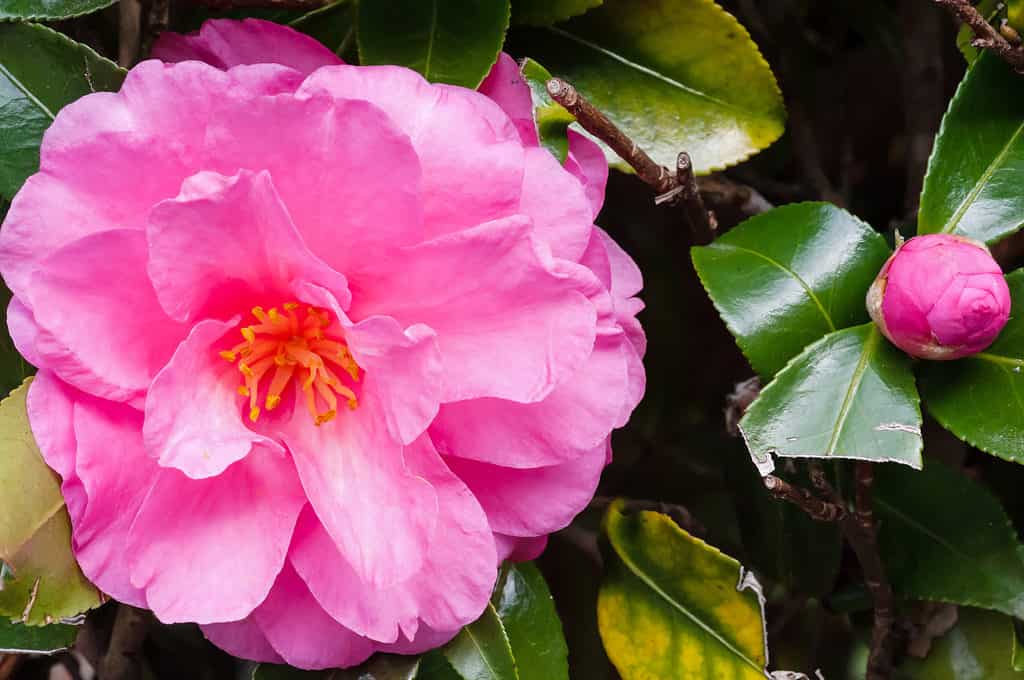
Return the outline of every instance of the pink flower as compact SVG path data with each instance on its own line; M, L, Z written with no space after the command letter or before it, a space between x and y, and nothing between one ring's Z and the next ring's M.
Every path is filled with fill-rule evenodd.
M935 360L951 360L978 353L993 342L1007 322L1011 304L1009 290L1001 270L984 245L964 237L942 234L929 234L910 239L897 249L885 264L868 293L867 304L870 315L885 336L911 356Z
M530 559L588 503L610 454L609 433L626 422L643 391L640 273L628 256L592 223L603 199L607 168L596 146L576 135L564 169L523 124L529 93L504 54L483 92L430 84L404 67L350 67L306 37L266 22L211 21L195 37L163 36L150 60L131 70L120 92L92 94L62 110L44 138L40 169L16 196L0 236L0 270L14 294L8 317L12 338L39 371L28 398L31 425L47 462L59 473L74 527L74 548L86 575L114 598L153 610L165 622L197 621L212 641L238 656L313 668L356 665L376 650L414 653L443 643L484 611L502 558Z

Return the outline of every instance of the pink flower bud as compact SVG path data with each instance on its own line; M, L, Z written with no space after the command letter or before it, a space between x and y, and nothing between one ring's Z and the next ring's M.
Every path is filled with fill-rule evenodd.
M952 360L980 352L993 342L1007 322L1010 311L1010 294L1003 273L984 244L963 237L943 234L929 234L910 239L897 249L885 264L868 292L867 307L872 319L887 338L910 355L924 359Z

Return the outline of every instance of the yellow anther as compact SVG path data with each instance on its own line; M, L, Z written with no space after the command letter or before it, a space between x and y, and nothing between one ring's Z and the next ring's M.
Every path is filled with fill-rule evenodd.
M230 351L220 351L219 354L220 357L230 362L234 362L237 358L236 352Z
M243 327L240 331L242 335L248 342L253 343L256 339L256 335L254 330L252 326Z
M258 419L261 412L259 407L252 407L249 414L249 417L252 422L256 422Z
M260 305L252 308L251 312L253 316L263 323L266 319L266 314L264 309Z
M246 385L242 385L237 388L239 394L244 397L250 397L250 391Z
M332 409L317 416L315 420L315 425L319 426L334 419L337 414L336 410Z
M271 308L268 312L269 319L272 323L276 323L280 317L279 311L275 308Z
M240 362L239 367L240 372L247 377L252 377L253 373L249 365Z
M354 398L350 398L347 403L349 407L351 410L355 410L358 406L358 401Z
M281 401L281 397L278 395L270 395L266 398L265 405L267 410L270 411L274 409L279 405Z
M298 303L292 302L282 304L283 308L287 311L294 311L299 307Z

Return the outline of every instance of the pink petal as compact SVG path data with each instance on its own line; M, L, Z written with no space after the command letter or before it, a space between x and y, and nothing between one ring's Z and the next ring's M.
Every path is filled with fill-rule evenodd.
M209 624L201 626L203 634L213 643L233 656L265 663L284 663L283 659L273 648L262 631L251 616L236 622Z
M569 150L565 165L566 170L578 180L582 186L586 197L590 203L592 219L596 219L603 205L609 170L608 164L603 151L597 144L587 137L569 128L567 132Z
M147 235L150 248L148 270L160 302L167 314L181 321L194 320L222 310L228 315L245 311L257 303L272 306L287 296L298 280L312 282L327 288L346 308L350 299L346 279L314 256L304 244L274 186L269 173L241 171L231 178L209 172L199 173L186 180L178 197L158 204L151 213Z
M10 336L16 349L28 363L38 367L42 362L35 348L39 340L40 330L31 312L18 297L12 297L7 309L7 324Z
M519 213L532 216L538 237L548 243L554 256L575 262L579 260L586 249L593 227L592 209L582 187L574 177L566 172L546 148L525 148L525 168Z
M425 626L449 637L462 626L476 619L485 607L496 578L497 555L486 518L470 491L444 464L425 436L404 450L409 472L427 480L436 492L439 506L438 523L421 569L405 581L383 589L374 588L358 576L312 513L304 513L290 559L317 599L331 615L347 627L379 641L389 643L414 636L421 642L438 636L419 636ZM322 564L331 564L331 569L324 569Z
M243 458L258 446L268 453L283 455L285 450L275 441L252 431L244 424L237 387L241 380L236 366L219 357L218 351L232 342L223 337L238 324L237 318L227 322L208 320L200 321L178 348L171 360L156 377L147 395L143 432L148 452L164 467L174 467L189 477L199 479L219 475L230 465Z
M202 61L221 69L227 69L237 65L269 63L290 67L306 75L323 66L343 63L335 54L316 40L293 29L273 22L250 18L240 21L228 19L213 19L205 21L198 33L186 35L169 32L162 33L153 46L150 57L167 62L194 60Z
M220 476L199 480L190 479L174 468L163 468L131 528L125 551L131 566L132 583L145 590L149 606L164 623L191 621L202 624L232 621L245 617L264 600L283 564L297 518L306 500L290 460L259 447L250 455L228 468Z
M289 665L305 669L318 669L354 666L367 659L375 649L374 643L348 630L328 615L310 593L308 588L290 565L286 563L267 599L252 613L252 618L259 626L272 646Z
M640 269L629 255L602 229L595 227L605 245L611 268L612 279L611 290L613 297L619 300L625 300L639 293L643 287L643 279Z
M430 430L431 436L442 454L515 468L531 468L554 465L572 460L604 441L616 423L628 398L628 357L621 338L601 338L586 363L554 389L550 395L540 402L524 404L500 399L474 399L444 404Z
M548 536L542 536L525 538L509 536L501 534L495 534L495 539L498 549L499 561L509 560L515 562L522 562L531 561L538 558L547 547Z
M421 654L446 644L459 634L460 629L437 631L421 624L410 638L402 635L393 643L378 645L378 649L384 653L411 655Z
M534 115L534 108L530 88L522 77L519 65L509 54L502 52L488 75L477 90L495 101L505 112L515 125L523 145L535 147L539 145L538 135Z
M500 108L486 96L464 88L431 84L409 69L391 66L361 67L339 66L319 70L306 80L298 93L326 92L341 99L363 99L381 108L409 138L421 163L425 221L432 234L452 232L516 212L522 183L522 149L516 128Z
M40 263L28 289L28 300L37 324L47 333L39 337L35 349L43 365L53 370L63 379L86 392L108 399L139 403L156 372L165 364L187 329L169 319L161 309L145 270L147 252L145 236L141 231L119 230L94 234L67 245Z
M446 456L445 461L456 475L471 489L486 513L491 527L496 533L522 537L533 537L550 533L565 527L593 498L606 458L606 446L604 441L577 459L555 466L525 469L517 469Z
M441 237L404 250L399 258L377 263L377 269L350 280L353 291L353 319L379 314L392 316L405 326L423 322L436 332L444 368L443 402L490 396L525 402L541 400L591 353L595 336L596 312L581 290L583 285L570 275L559 272L547 251L531 237L531 223L521 215Z
M437 495L429 483L406 467L401 446L388 432L382 407L372 391L364 389L356 410L341 409L336 418L317 427L304 407L295 408L292 421L283 428L282 435L295 460L304 489L316 514L355 572L374 589L382 589L406 579L420 569L438 519Z

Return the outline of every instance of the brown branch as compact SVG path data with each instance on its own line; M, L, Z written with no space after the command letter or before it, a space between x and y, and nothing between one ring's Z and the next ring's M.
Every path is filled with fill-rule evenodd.
M972 43L975 47L992 51L1011 66L1017 73L1024 74L1024 47L1013 45L994 27L982 15L969 0L932 0L937 4L944 7L956 18L964 24L968 26L975 36Z
M552 99L568 110L582 127L607 145L634 170L639 178L653 188L656 194L656 204L667 203L680 206L697 244L711 243L717 225L714 217L705 207L693 173L692 161L688 153L682 151L677 158L677 169L673 171L657 163L607 117L574 88L570 83L558 78L552 78L546 84L547 90Z
M126 69L134 65L138 57L141 43L142 4L140 0L122 0L119 4L119 27L118 64Z
M148 612L123 604L119 604L111 635L109 646L99 666L98 677L104 680L137 680L143 676L141 648L146 636L150 617Z
M842 505L820 499L807 490L792 484L774 475L766 475L763 479L765 487L775 498L787 501L799 507L812 518L818 521L829 522L840 520L845 517L846 513Z

